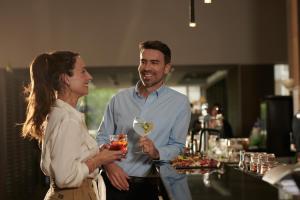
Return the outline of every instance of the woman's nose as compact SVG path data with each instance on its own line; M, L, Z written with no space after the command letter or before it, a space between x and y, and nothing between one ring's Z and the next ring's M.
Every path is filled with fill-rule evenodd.
M91 80L93 79L92 75L89 73L88 74L88 79Z

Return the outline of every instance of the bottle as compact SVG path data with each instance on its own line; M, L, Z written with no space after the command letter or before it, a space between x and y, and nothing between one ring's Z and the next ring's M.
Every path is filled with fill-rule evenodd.
M244 150L240 150L240 156L239 165L238 165L241 170L244 170L245 168L245 151Z
M244 157L244 170L246 171L250 171L250 167L251 157L252 153L248 152L245 152Z
M262 129L260 120L258 118L257 120L252 128L249 140L250 140L249 145L256 148L260 148L264 147L265 143L266 133L266 131Z

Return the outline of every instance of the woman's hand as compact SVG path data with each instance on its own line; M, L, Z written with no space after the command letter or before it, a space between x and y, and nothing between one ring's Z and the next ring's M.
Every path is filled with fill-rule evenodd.
M109 149L110 145L108 144L103 144L99 147L99 151L101 151L105 149Z
M89 169L89 173L91 173L97 168L101 165L102 165L106 164L111 163L116 160L120 160L122 157L122 151L114 151L108 150L105 146L102 148L100 148L98 153L93 157L85 161L85 163L88 167Z
M116 160L120 160L121 159L123 154L122 151L120 151L110 150L105 147L103 149L99 149L99 152L95 155L97 156L95 156L98 161L99 161L98 165L103 165L108 164Z

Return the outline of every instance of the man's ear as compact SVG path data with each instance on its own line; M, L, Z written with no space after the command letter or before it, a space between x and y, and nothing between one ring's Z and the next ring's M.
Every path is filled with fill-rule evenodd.
M166 75L170 72L171 68L171 64L169 63L165 65L165 69L164 72Z

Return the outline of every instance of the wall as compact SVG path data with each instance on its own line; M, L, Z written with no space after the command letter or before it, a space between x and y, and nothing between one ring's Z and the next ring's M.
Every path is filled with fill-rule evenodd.
M260 104L264 97L274 94L274 90L273 65L269 65L244 65L234 66L228 70L227 76L222 80L207 89L207 99L210 104L217 102L223 106L226 119L230 122L235 137L248 137L254 123L260 115Z
M239 70L240 76L239 92L235 98L240 98L240 103L239 107L240 111L240 125L241 123L240 135L248 137L250 133L252 127L254 123L260 115L260 104L263 99L268 95L273 95L275 90L274 89L274 80L273 76L274 72L274 67L271 65L260 65L251 66L240 66Z
M114 0L90 0L86 2L66 0L62 1L56 0L31 0L23 1L11 0L0 2L0 22L1 26L0 39L0 67L10 66L15 67L22 67L27 66L34 56L41 52L65 49L81 52L88 66L135 66L138 62L138 54L137 45L140 40L157 39L162 40L169 44L173 50L174 57L173 61L175 65L230 64L287 63L286 46L286 0L213 0L213 4L203 4L203 1L196 0L196 17L197 27L193 29L188 27L188 13L189 1L177 0L128 0L124 1Z

